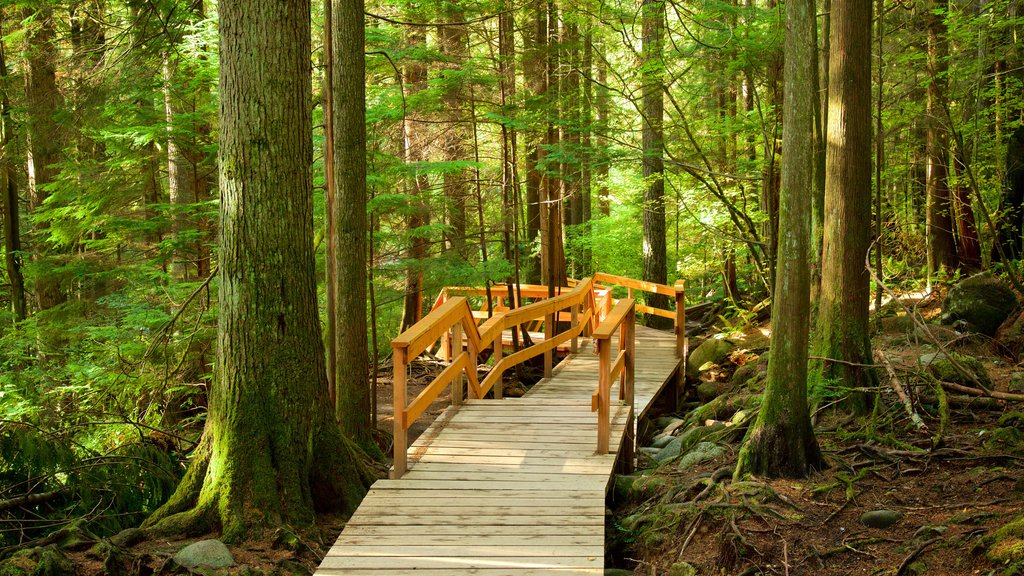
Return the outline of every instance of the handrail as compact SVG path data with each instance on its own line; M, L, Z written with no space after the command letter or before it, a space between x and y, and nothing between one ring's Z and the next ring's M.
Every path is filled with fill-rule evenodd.
M634 404L634 393L635 317L636 307L634 299L621 299L593 333L599 360L599 380L597 388L591 399L592 411L598 412L598 429L597 454L608 454L610 447L610 426L611 386L613 381L619 380L620 384L619 400L632 408ZM619 351L613 363L611 359L611 339L616 331L619 333Z
M453 287L442 289L429 315L391 341L394 352L394 466L391 477L399 479L407 470L408 428L446 388L452 386L452 405L461 404L466 379L470 398L480 399L493 389L495 398L501 399L501 381L505 370L543 353L545 378L552 376L554 350L571 339L571 351L576 352L578 338L589 328L599 359L599 384L591 400L593 410L598 412L598 453L605 454L609 451L611 394L612 380L620 380L619 399L633 407L635 312L651 313L675 319L676 356L685 357L687 345L685 335L685 286L681 279L672 287L599 272L592 278L571 281L571 289L560 295L546 299L548 287L524 286L523 298L546 298L535 302L498 311L479 325L467 297L487 295L485 288ZM406 370L410 362L441 339L442 357L451 363L411 402L406 401ZM540 320L544 323L545 340L504 356L503 337L504 330ZM675 311L635 304L633 290L675 296ZM477 377L477 354L487 347L493 348L494 365L483 379ZM629 298L616 301L608 284L629 288ZM507 299L507 285L494 285L491 294L493 298ZM611 358L611 339L617 331L619 335L619 353ZM569 326L556 334L559 324L567 321Z
M568 340L573 340L573 351L583 329L589 326L592 331L597 328L598 316L595 310L593 283L587 278L565 294L495 314L482 325L478 326L465 296L455 296L441 303L419 322L391 341L394 354L394 457L393 478L400 478L407 471L408 428L449 385L453 385L452 400L456 406L461 402L463 373L468 377L470 398L482 398L493 388L497 398L501 398L501 386L497 386L506 370L519 363L542 354L545 358L545 377L551 377L554 349ZM410 404L406 401L406 370L409 362L446 335L456 348L451 354L454 358L450 366L434 379ZM504 329L544 318L546 339L503 358L502 337ZM495 364L483 381L476 380L477 353L488 345L493 345ZM568 308L572 319L568 328L555 334L558 314ZM463 332L466 336L467 352L462 351Z

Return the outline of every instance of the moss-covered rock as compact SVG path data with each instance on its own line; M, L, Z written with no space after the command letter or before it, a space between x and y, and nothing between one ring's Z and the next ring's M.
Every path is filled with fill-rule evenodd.
M990 560L1001 563L1017 563L1024 562L1024 515L1010 521L985 538L983 542L988 548L987 555Z
M735 371L731 379L731 383L736 387L743 386L747 384L751 379L759 378L762 374L759 369L757 362L749 362L741 366Z
M698 396L702 402L708 402L720 396L727 394L732 391L735 387L732 382L727 382L711 381L709 382L702 382L697 386L696 391Z
M691 564L687 562L677 562L670 567L668 576L697 576L698 573L696 568Z
M973 380L956 368L952 360L954 360L985 387L990 388L994 385L983 364L975 358L955 353L948 356L942 353L925 354L920 358L921 364L940 380L956 383L968 386L975 386Z
M915 323L912 317L908 315L900 315L898 316L890 316L881 318L878 323L878 331L883 334L890 335L910 335L914 333L915 327Z
M63 553L58 547L51 545L45 547L28 549L18 552L11 557L0 563L0 576L74 576L75 572L73 563Z
M941 320L943 324L953 324L961 321L973 330L993 337L1002 323L1017 309L1018 303L1016 295L1002 280L990 273L986 272L963 280L950 290L943 302Z
M720 445L707 441L699 443L691 450L681 457L676 467L681 471L685 471L703 463L713 460L725 453L725 449Z
M691 351L687 359L686 370L686 374L688 378L694 379L698 378L702 367L711 364L718 364L724 361L728 356L737 346L719 335L708 339L698 347Z

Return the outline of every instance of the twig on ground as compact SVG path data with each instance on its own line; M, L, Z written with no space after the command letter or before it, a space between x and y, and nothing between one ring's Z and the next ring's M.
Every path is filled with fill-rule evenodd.
M914 559L929 546L942 540L942 537L937 537L923 542L904 559L896 571L895 576L901 576L903 573Z

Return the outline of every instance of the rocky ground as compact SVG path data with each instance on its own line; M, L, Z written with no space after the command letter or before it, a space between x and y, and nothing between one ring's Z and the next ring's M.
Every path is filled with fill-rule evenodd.
M687 367L693 394L677 413L656 419L642 443L640 467L635 474L615 480L609 565L620 566L623 574L666 574L676 576L731 574L830 575L865 574L909 575L1024 574L1024 395L1024 370L1018 364L1024 324L1013 293L994 278L984 277L957 285L946 298L906 299L892 302L876 316L877 332L873 340L881 381L872 413L856 417L834 409L845 393L835 391L816 394L816 433L829 467L804 480L731 480L739 445L759 406L769 354L766 323L711 335L694 349Z
M707 331L694 345L687 367L690 394L675 412L657 417L642 438L637 472L616 479L610 505L608 574L670 575L905 575L1024 574L1024 362L1024 320L1013 291L991 276L966 280L945 296L894 299L875 315L874 347L880 382L871 414L854 417L836 409L845 393L833 391L815 394L816 435L829 466L806 480L731 479L740 442L758 410L768 361L770 325L754 317L744 324ZM299 535L279 529L260 542L225 548L214 535L178 540L147 539L135 529L104 539L73 525L56 533L49 545L19 552L0 563L0 576L201 574L305 576L312 572L345 523L341 518L323 517L318 534ZM383 373L378 392L382 430L389 429L389 378ZM409 384L414 395L440 367L426 363ZM448 404L443 397L429 410L436 415Z

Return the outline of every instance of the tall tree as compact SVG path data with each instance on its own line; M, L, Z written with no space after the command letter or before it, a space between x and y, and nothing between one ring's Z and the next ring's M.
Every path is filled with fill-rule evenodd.
M783 158L780 203L780 236L772 315L772 353L762 407L743 444L735 472L736 477L749 473L768 476L801 477L822 465L822 457L813 432L807 402L807 350L810 316L810 290L809 267L811 195L814 187L813 176L814 100L808 93L818 88L813 81L815 61L815 0L788 0L786 5L784 115L787 125L783 135Z
M8 71L4 42L0 41L0 200L0 216L3 222L5 261L8 278L11 284L12 311L16 321L24 320L27 315L27 306L24 281L20 223L20 213L16 170L9 154L9 147L11 142L12 124L10 116L10 77Z
M546 131L541 127L545 113L548 84L546 70L547 36L548 32L547 21L548 4L546 0L533 0L528 22L523 31L524 41L523 69L528 97L526 107L533 121L525 135L527 156L526 205L526 231L528 241L543 244L541 237L541 199L547 151L544 146ZM541 281L541 253L537 250L537 256L533 259L527 277L528 282L536 284Z
M423 270L418 263L428 256L429 244L421 229L430 223L430 213L426 198L430 184L427 173L419 164L426 160L425 139L421 125L422 119L417 115L408 113L403 123L404 136L403 147L404 161L414 166L413 173L406 185L413 205L406 225L410 236L407 254L410 263L406 273L404 305L402 327L404 331L421 319L423 296ZM418 58L408 58L405 63L403 83L407 100L413 98L427 87L427 67L425 62ZM411 26L405 28L405 42L409 48L425 48L426 38L423 27ZM411 19L418 20L419 14L413 10L410 14Z
M464 10L455 3L445 3L445 24L439 27L439 41L444 60L442 75L443 88L442 99L447 115L449 125L445 131L443 146L443 160L450 163L460 163L469 160L467 147L470 139L469 124L462 108L466 95L463 88L465 75L462 69L468 58L467 33ZM443 180L448 241L447 245L461 261L468 257L466 199L469 195L469 175L465 169L449 167L444 170Z
M335 377L337 394L336 415L345 434L371 453L378 452L372 436L367 313L368 224L367 219L365 98L364 23L362 0L334 0L333 14L336 24L333 36L333 74L334 177L336 188L334 211L338 246L335 263L337 276L337 316L336 329L337 365Z
M870 280L866 263L871 240L872 190L871 186L872 144L871 108L871 42L872 4L861 0L831 0L831 42L829 92L828 133L831 144L828 149L825 179L824 231L821 287L819 295L815 345L816 355L824 359L818 369L823 382L830 382L841 388L869 388L877 383L877 377L871 367L871 348L869 328ZM867 408L865 394L854 394L850 406L859 411Z
M63 133L56 117L64 102L56 82L57 51L53 8L44 2L38 9L26 8L23 13L26 21L25 42L26 129L29 196L29 212L34 213L41 209L48 196L47 187L56 180L57 168L63 140ZM44 272L36 275L35 284L36 303L39 310L47 310L64 300L59 281L50 274ZM36 232L44 231L49 225L44 221L36 221ZM33 248L37 256L42 253L42 247L38 245Z
M313 241L310 0L224 0L219 4L220 60L220 217L218 353L216 379L210 391L208 422L192 463L173 497L146 522L158 532L200 533L220 526L226 539L235 541L261 535L276 526L310 527L315 508L352 512L365 492L370 476L362 469L357 449L342 435L327 402L328 388L318 311ZM362 2L335 3L340 22L362 23ZM340 67L354 66L350 56Z
M666 217L664 191L664 132L663 127L664 105L664 65L661 59L664 33L665 5L663 0L643 0L642 7L643 36L642 41L642 135L644 188L642 209L643 217L643 277L645 281L665 284L667 279ZM651 307L668 308L667 297L662 295L653 295L649 297ZM649 315L645 320L649 326L666 327L665 318Z
M927 194L927 258L929 283L940 270L949 272L957 266L956 242L953 229L952 206L948 181L949 138L942 101L947 83L949 45L945 20L945 11L940 0L927 0L928 67L927 110L927 131L926 138L927 160L926 184Z

